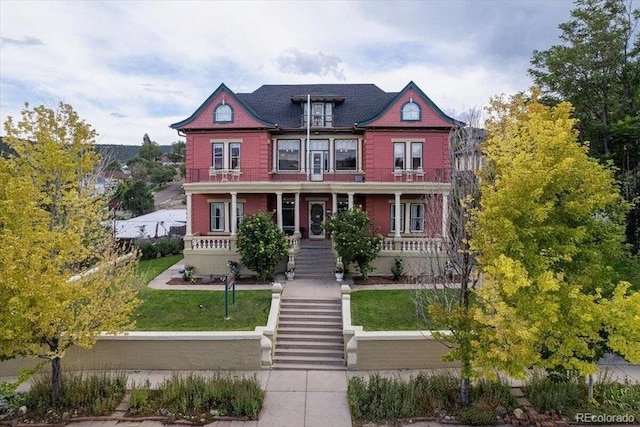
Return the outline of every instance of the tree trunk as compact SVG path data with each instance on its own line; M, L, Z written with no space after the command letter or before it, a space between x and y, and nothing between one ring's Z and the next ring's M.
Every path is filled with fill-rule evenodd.
M61 361L59 357L55 357L51 360L52 370L51 375L52 397L52 403L55 408L60 399L61 391Z
M462 405L466 407L470 406L470 380L467 378L462 378L461 381L460 393Z

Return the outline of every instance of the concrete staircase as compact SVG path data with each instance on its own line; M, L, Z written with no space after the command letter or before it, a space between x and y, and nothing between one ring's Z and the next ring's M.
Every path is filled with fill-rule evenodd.
M317 298L283 298L281 302L277 330L273 369L288 370L345 370L344 349L342 330L341 299Z
M295 278L330 278L335 276L333 272L336 263L336 259L331 247L330 242L326 241L316 242L305 240L295 258Z

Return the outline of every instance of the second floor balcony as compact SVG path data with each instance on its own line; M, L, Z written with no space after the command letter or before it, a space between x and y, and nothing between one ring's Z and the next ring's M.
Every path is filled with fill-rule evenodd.
M345 182L362 183L366 182L418 184L429 183L450 183L450 177L449 170L442 168L423 169L375 168L368 168L363 171L342 171L315 169L290 171L269 170L262 168L249 168L219 169L211 167L208 168L191 168L187 169L186 183L203 182L214 182L222 184L229 183L248 182Z

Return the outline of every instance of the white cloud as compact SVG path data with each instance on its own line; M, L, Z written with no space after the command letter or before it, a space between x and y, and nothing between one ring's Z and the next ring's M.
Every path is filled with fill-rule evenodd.
M17 115L24 102L50 104L60 100L70 103L100 134L100 142L139 144L145 132L161 144L169 144L179 137L168 125L187 117L223 82L236 92L251 92L263 84L347 82L352 83L373 83L387 91L398 91L413 79L440 108L451 113L486 104L490 96L524 90L531 84L526 72L532 49L543 49L557 42L557 25L568 19L571 2L435 1L422 2L318 2L144 1L128 2L4 1L0 18L0 120Z

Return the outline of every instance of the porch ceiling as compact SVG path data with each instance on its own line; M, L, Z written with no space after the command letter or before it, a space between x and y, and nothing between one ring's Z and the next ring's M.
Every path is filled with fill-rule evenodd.
M438 183L422 182L416 183L372 182L265 182L245 182L198 182L184 184L185 193L196 194L223 193L233 192L244 193L274 193L278 192L289 193L329 193L382 194L391 194L398 192L405 194L430 194L449 193L451 185L447 183Z

